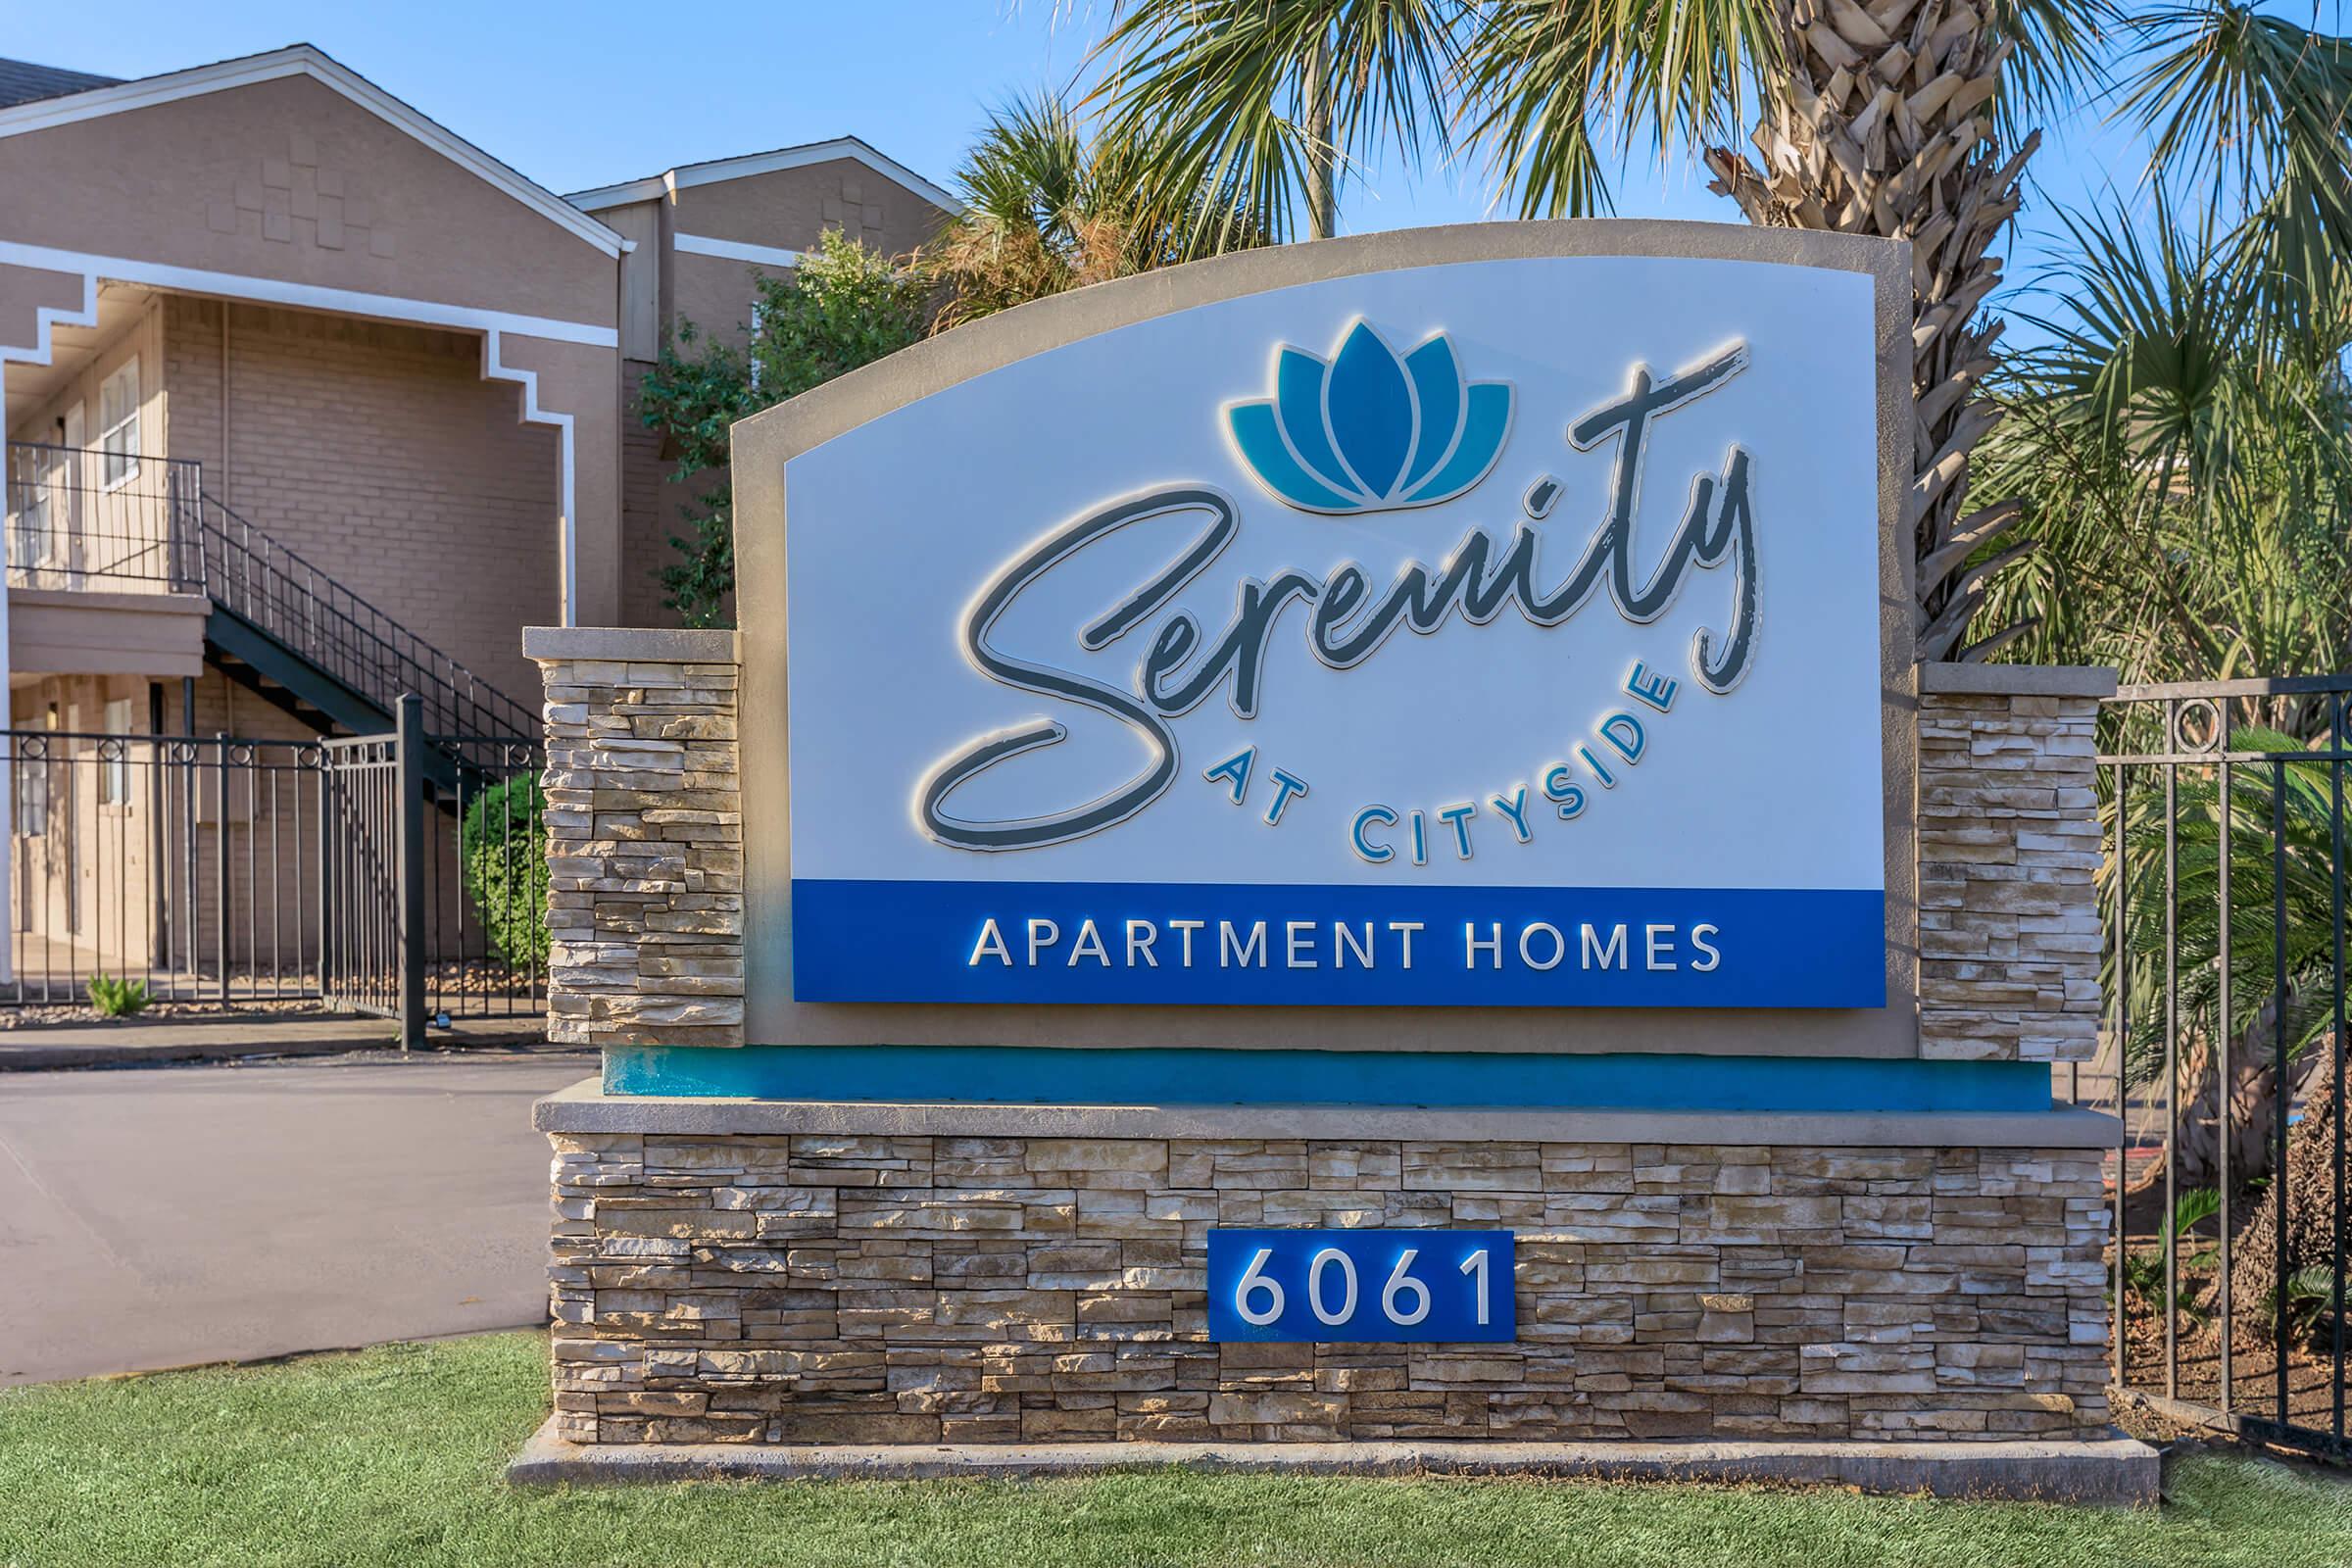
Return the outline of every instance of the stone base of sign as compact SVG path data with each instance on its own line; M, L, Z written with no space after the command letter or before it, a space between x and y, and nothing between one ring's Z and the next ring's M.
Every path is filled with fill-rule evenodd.
M2101 1160L2115 1123L2090 1113L1803 1116L1279 1106L1103 1107L826 1103L605 1096L587 1085L539 1104L554 1150L554 1435L578 1445L972 1445L1204 1442L2099 1440L2107 1431ZM1210 1226L1504 1227L1516 1232L1518 1339L1505 1345L1212 1344L1206 1336L1205 1249Z
M2157 1450L2122 1435L2076 1440L2003 1440L1964 1445L1918 1441L1640 1442L1512 1442L1192 1443L1176 1442L769 1446L727 1444L579 1444L565 1440L551 1417L507 1468L509 1483L530 1486L717 1480L812 1480L1031 1479L1174 1466L1213 1473L1277 1473L1385 1477L1470 1476L1730 1484L1833 1485L1874 1493L2111 1505L2152 1505L2159 1500L2161 1457Z

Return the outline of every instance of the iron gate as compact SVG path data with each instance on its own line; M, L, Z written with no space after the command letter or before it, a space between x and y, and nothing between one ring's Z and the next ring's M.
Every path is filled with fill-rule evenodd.
M402 698L393 734L305 741L133 734L128 732L6 731L13 813L9 886L13 973L0 1004L77 1007L90 998L92 980L137 985L152 1002L229 1008L337 1008L400 1019L404 1045L421 1044L429 1028L494 1018L536 1029L546 1002L546 883L539 747L515 736L427 736L416 698Z
M2126 1129L2116 1154L2111 1251L2115 1383L2128 1398L2175 1417L2310 1450L2352 1458L2345 1428L2345 765L2344 725L2352 675L2125 687L2110 704L2101 728L2108 1020L2097 1069L2072 1075L2076 1094L2119 1111Z
M393 735L326 741L321 748L324 794L320 927L325 934L322 994L334 1005L402 1020L404 1039L421 1039L426 1028L469 1018L543 1018L547 954L544 801L538 784L539 746L513 736L442 736L423 733L419 700L404 696Z

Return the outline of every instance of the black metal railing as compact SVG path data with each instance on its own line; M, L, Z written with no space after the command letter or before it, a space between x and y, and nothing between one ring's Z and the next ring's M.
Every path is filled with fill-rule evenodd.
M217 606L238 616L389 715L401 693L419 695L429 733L531 737L537 730L537 715L208 494L183 529L193 561L193 577Z
M197 507L202 490L200 466L190 461L156 458L129 452L13 442L6 445L6 562L10 585L26 588L163 592L198 590L194 564L185 547L180 521Z
M9 894L13 969L6 999L18 1004L82 1005L94 979L137 984L149 1000L237 1005L287 1003L316 997L319 952L314 910L318 876L318 748L309 743L18 729L8 733L12 842Z
M2352 675L2126 687L2108 707L2101 733L2107 1025L2097 1081L2126 1128L2116 1154L2111 1253L2114 1381L2125 1396L2177 1417L2309 1450L2352 1457L2346 1438L2345 1114L2345 735Z
M545 1012L548 956L546 827L539 746L504 736L428 735L419 700L406 696L398 702L399 726L391 735L323 742L325 843L321 922L326 934L322 995L335 1005L401 1020L404 1040L421 1040L427 1028L470 1018L535 1019Z
M95 1004L92 981L136 987L143 1002L225 1008L330 1007L397 1018L404 1044L422 1044L430 1029L471 1019L507 1019L533 1033L545 1011L547 963L545 822L538 746L507 737L428 736L420 699L395 699L399 727L389 734L310 742L25 730L6 731L13 839L8 895L12 967L0 1003L76 1009Z
M418 694L431 734L531 737L538 731L535 713L205 491L200 463L103 450L9 443L7 537L9 580L14 586L196 592L271 639L388 717L402 693Z

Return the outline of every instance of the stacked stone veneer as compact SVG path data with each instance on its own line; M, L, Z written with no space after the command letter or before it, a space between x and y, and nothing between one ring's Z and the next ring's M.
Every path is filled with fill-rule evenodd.
M1959 1437L2082 1434L2104 1425L2101 1201L2096 1152L1665 1146L1612 1143L557 1134L554 1261L556 1411L561 1433L576 1442L902 1443L1164 1439ZM1205 1335L1205 1237L1210 1226L1502 1226L1516 1230L1518 1341L1509 1345L1211 1345Z
M2114 689L2094 672L1932 666L1924 670L1919 724L1919 875L1922 1055L1936 1058L2089 1061L2096 1054L2102 1006L2099 974L2102 934L2095 883L2102 851L2095 791L2094 732L2100 689Z
M558 1429L575 1442L1004 1442L1066 1439L2002 1437L2085 1434L2104 1426L2103 1197L2094 1148L2015 1147L2019 1117L2001 1139L1941 1136L1967 1117L1824 1149L1822 1127L1786 1118L1771 1137L1727 1116L1710 1142L1649 1143L1639 1118L1616 1116L1607 1136L1364 1137L1356 1124L1198 1136L1085 1136L1090 1111L1041 1111L1038 1130L1005 1131L1007 1107L908 1132L904 1107L832 1107L822 1127L783 1106L719 1133L655 1100L568 1122L559 1102L541 1108L555 1148L554 1353ZM599 1044L741 1044L742 858L732 655L721 633L532 632L548 687L557 1036ZM1949 670L1926 679L1920 716L1922 1052L1931 1056L2054 1060L2087 1056L2096 1023L2095 823L2089 760L2095 682ZM1467 1346L1212 1345L1205 1332L1205 1237L1210 1226L1501 1226L1517 1232L1516 1343Z
M628 658L595 657L615 645L612 631L535 628L525 635L525 653L541 664L545 696L547 817L550 835L550 1039L584 1044L741 1045L743 1041L743 827L736 729L738 678L731 632L628 633Z

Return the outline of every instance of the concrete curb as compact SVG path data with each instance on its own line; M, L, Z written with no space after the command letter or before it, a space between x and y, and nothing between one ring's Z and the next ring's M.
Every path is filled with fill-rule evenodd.
M13 1072L236 1061L261 1057L318 1056L384 1049L397 1045L396 1034L380 1032L363 1038L261 1044L248 1037L242 1047L213 1044L14 1048L0 1042L0 1073Z
M261 1059L341 1055L397 1049L398 1035L393 1024L365 1021L350 1032L323 1038L271 1041L266 1028L249 1032L223 1031L228 1038L158 1044L116 1044L14 1046L0 1033L0 1073L230 1062ZM437 1036L428 1042L425 1054L459 1054L473 1048L502 1049L544 1040L544 1029L537 1026L452 1041ZM105 1026L68 1026L88 1027L93 1034L103 1034Z
M1421 1475L1846 1486L1873 1493L2126 1506L2152 1505L2159 1500L2160 1456L2154 1448L2119 1434L2103 1440L1965 1442L1404 1442L1232 1444L1157 1442L928 1446L575 1445L557 1436L551 1417L510 1464L506 1479L518 1487L712 1480L896 1480L951 1478L1025 1479L1176 1466L1207 1472L1399 1477Z

